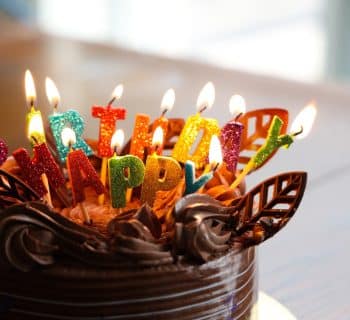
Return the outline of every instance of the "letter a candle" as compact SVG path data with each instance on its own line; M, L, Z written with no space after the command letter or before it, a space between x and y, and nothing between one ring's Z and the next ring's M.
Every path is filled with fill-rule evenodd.
M102 159L100 178L103 185L106 186L107 172L107 164L108 158L112 156L113 154L111 147L111 140L112 136L115 131L116 125L117 120L124 120L126 115L126 109L121 107L113 108L112 105L114 101L121 98L123 91L123 85L119 84L116 87L113 92L111 100L108 102L107 106L96 106L96 105L92 107L92 116L100 119L99 135L98 146L98 154ZM98 197L98 202L101 206L104 202L104 193Z
M109 180L110 195L113 208L122 208L126 206L127 201L126 196L128 188L133 188L139 186L143 181L145 168L143 162L137 157L132 155L118 156L118 150L120 150L122 146L124 138L124 132L119 128L112 137L111 142L111 147L114 151L114 155L108 160Z
M174 159L170 157L158 156L156 151L159 145L162 145L163 141L163 132L161 127L157 127L154 133L152 141L152 146L153 152L147 157L146 164L145 175L141 193L141 202L143 203L147 202L151 207L155 199L156 193L159 190L169 190L175 187L179 182L182 176L182 171L181 167L178 162Z
M88 158L82 150L73 150L72 146L75 144L75 135L74 131L70 128L67 127L62 130L62 141L65 146L69 148L70 152L68 153L67 160L67 167L72 190L73 198L73 206L79 204L86 224L91 224L91 220L89 215L83 203L85 199L85 195L84 190L86 187L90 187L94 189L97 195L99 195L105 192L105 189L94 168L90 162Z

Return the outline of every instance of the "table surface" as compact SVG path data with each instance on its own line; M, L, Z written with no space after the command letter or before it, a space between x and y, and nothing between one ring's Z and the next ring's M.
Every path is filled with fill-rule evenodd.
M91 44L46 36L23 26L0 20L0 136L8 141L11 150L27 145L24 129L24 121L26 112L23 79L25 69L30 68L35 78L38 94L38 105L45 115L51 113L44 91L45 76L49 76L57 83L62 99L59 109L77 108L87 121L86 136L97 137L98 121L90 116L91 104L105 104L116 84L122 82L125 87L122 103L128 108L128 118L119 126L124 128L127 134L131 134L135 113L142 111L154 117L158 115L161 97L167 88L172 87L176 90L176 104L170 116L182 117L195 113L195 103L199 90L209 79L216 85L216 101L214 107L205 115L217 117L222 125L229 119L228 100L233 93L239 93L245 97L249 109L277 106L289 108L292 118L310 99L316 99L318 107L318 117L312 133L307 139L297 142L287 151L281 150L270 163L251 176L247 181L250 187L262 179L283 171L302 170L309 171L309 180L305 197L295 217L282 232L259 248L260 288L278 300L287 307L300 319L349 319L350 309L349 299L350 271L349 265L350 259L350 215L347 208L348 183L350 176L350 149L346 143L349 137L350 103L350 88L341 88L328 84L303 84L227 70L190 61L171 60L137 53L101 44Z

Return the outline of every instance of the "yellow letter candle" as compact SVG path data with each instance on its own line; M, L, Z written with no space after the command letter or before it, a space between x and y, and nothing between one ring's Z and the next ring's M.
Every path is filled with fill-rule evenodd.
M35 109L36 91L34 81L30 71L26 69L25 76L25 85L26 99L29 106L30 110L27 115L26 119L27 123L27 137L31 142L32 146L46 142L43 126L42 118L40 110Z
M161 145L163 141L163 135L162 131L159 126L155 131L153 138L152 145L154 151L151 155L147 157L145 175L141 193L141 202L143 203L147 202L151 207L155 199L156 193L159 190L169 190L175 187L179 182L182 176L182 171L181 167L178 162L174 159L169 157L162 156L158 156L156 152L157 146Z
M210 82L204 86L197 99L197 114L189 117L173 150L172 157L184 164L188 159L194 162L197 168L201 168L205 165L209 150L210 142L212 135L220 135L220 130L219 125L216 119L202 118L201 113L205 110L212 107L215 97L215 90L213 84ZM203 134L201 139L198 143L195 150L192 154L190 153L192 146L195 142L201 130L203 130Z
M122 146L124 138L124 134L122 130L118 129L113 136L111 140L111 148L115 150L114 154L108 161L110 195L113 208L122 208L126 206L126 197L127 189L139 186L143 181L145 168L143 162L138 157L130 155L121 156L117 156L118 150Z

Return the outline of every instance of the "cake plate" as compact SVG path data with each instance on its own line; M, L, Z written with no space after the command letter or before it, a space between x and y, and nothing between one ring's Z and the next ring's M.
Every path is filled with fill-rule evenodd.
M257 310L257 315L256 319L259 320L297 320L297 318L285 307L277 301L270 296L265 293L260 291L259 294L258 299Z

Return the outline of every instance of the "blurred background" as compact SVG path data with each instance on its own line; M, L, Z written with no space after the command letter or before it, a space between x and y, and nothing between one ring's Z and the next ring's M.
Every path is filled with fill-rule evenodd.
M257 1L219 0L215 1L205 0L182 0L172 1L152 0L146 1L130 0L0 0L0 10L6 15L36 27L42 31L57 35L94 42L113 44L135 50L170 57L190 59L206 62L228 68L232 68L308 82L321 81L335 81L340 82L348 80L350 76L350 66L347 58L350 53L350 41L346 31L350 27L347 17L350 10L350 2L345 0L325 1L321 0L285 1L273 0Z
M276 173L303 169L309 173L307 192L296 216L281 233L259 248L260 287L286 305L299 319L316 320L342 320L349 319L350 240L350 218L347 201L350 177L350 150L348 146L350 115L350 0L244 0L57 0L0 0L0 137L7 141L11 151L21 146L30 147L25 132L25 119L27 108L24 92L24 73L26 69L32 70L37 90L37 106L42 112L45 120L52 111L45 94L45 77L50 76L55 82L61 94L60 112L72 108L77 109L86 120L85 137L97 138L99 121L91 116L91 105L96 104L106 105L115 86L123 82L125 90L120 103L127 108L127 120L118 122L118 127L125 129L127 138L131 134L136 112L148 113L153 119L160 114L160 102L165 91L172 86L176 91L176 103L168 117L186 117L195 112L196 99L200 90L207 81L212 80L216 88L216 99L213 108L205 113L205 117L216 117L223 126L231 117L227 103L232 94L239 93L246 99L248 110L267 107L282 107L289 110L291 120L311 99L317 102L318 114L313 130L307 139L294 143L288 151L282 150L264 167L247 178L249 188Z

